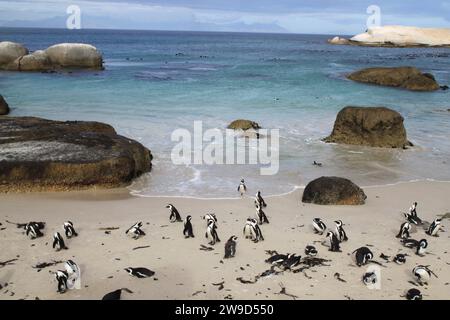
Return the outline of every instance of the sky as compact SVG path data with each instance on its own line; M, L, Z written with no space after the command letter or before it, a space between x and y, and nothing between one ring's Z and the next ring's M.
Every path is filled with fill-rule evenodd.
M335 0L160 0L85 0L81 1L55 0L24 0L8 1L0 0L0 26L23 27L42 27L65 28L68 17L67 8L71 5L77 5L80 9L80 28L124 29L167 30L258 32L352 35L363 32L367 29L367 20L372 13L367 13L367 8L372 5L380 7L380 25L405 25L425 27L443 27L450 28L450 0Z

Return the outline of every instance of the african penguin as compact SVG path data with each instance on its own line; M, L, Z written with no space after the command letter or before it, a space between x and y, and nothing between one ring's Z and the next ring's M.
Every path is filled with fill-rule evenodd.
M275 264L273 265L278 265L282 263L291 256L293 256L290 254L274 254L269 258L265 260L266 263Z
M72 238L73 236L77 237L78 235L74 228L73 223L71 221L67 221L63 223L63 228L65 232L66 237L68 238Z
M264 241L264 236L263 238L262 232L258 224L256 219L248 218L244 227L244 228L243 232L246 239L250 238L252 240L256 243L256 242L260 241Z
M126 231L125 233L132 238L136 240L142 236L145 236L145 232L141 229L143 224L142 222L137 222L127 230Z
M260 206L257 203L256 208L256 215L259 222L259 224L269 223L269 221L266 215Z
M234 257L236 252L237 238L237 237L233 235L229 239L226 243L225 246L225 253L224 257L225 259Z
M262 199L261 193L262 192L258 191L255 197L255 205L259 205L259 206L264 208L268 206L267 205L263 198Z
M410 233L409 232L411 229L411 225L409 222L405 222L401 224L399 232L396 237L397 238L399 238L406 239L410 237Z
M325 232L326 228L326 226L320 218L314 218L312 224L312 225L314 229L315 233L317 233L321 235Z
M339 240L335 234L331 231L329 231L326 236L329 240L329 244L330 246L329 251L336 252L341 252L340 248L340 244Z
M410 208L408 213L404 213L406 219L411 223L418 225L422 224L422 220L418 217L416 207L417 209L417 202L414 202L412 206Z
M408 255L404 254L397 254L393 259L394 262L398 264L402 264L406 263L406 256Z
M58 283L57 290L57 292L62 294L66 292L68 288L67 285L68 275L66 271L63 271L59 270L55 272L55 277Z
M428 246L428 243L426 239L421 239L423 240L418 241L414 239L403 239L402 242L404 246L409 248L416 249L416 255L423 256L425 253Z
M62 249L68 249L66 246L64 241L62 237L59 232L56 232L53 237L53 242L52 247L57 250L55 251L59 251Z
M194 238L193 229L191 222L192 217L189 215L188 215L185 220L184 223L183 236L184 234L185 238L190 238L190 237Z
M205 219L207 223L207 226L209 221L209 220L213 220L216 224L217 225L218 220L215 214L214 213L210 213L203 216L204 221Z
M285 270L290 270L296 266L300 264L301 260L301 256L298 256L294 254L290 255L281 263L281 265L284 269Z
M336 228L336 234L340 242L347 241L348 241L348 238L344 229L343 228L344 223L340 220L336 220L338 221L334 221L336 225L335 230Z
M129 267L124 269L128 274L134 277L141 278L147 278L152 276L156 273L155 272L146 268L140 267L135 267L137 268L131 267Z
M409 289L406 294L406 299L409 300L422 300L422 296L421 291L415 288L411 288L413 289Z
M241 179L240 183L237 189L238 193L239 192L241 197L243 197L243 196L246 192L247 191L247 187L246 187L244 179Z
M435 236L438 237L438 234L437 234L441 227L441 223L442 219L436 218L431 224L426 232L427 234L431 236Z
M165 207L168 208L170 211L170 216L169 218L170 222L181 222L183 221L177 209L171 204L169 204Z
M364 284L368 285L372 285L377 283L378 280L375 272L368 272L363 275L363 280Z
M413 274L417 279L420 285L421 284L427 284L431 277L431 275L433 275L437 278L436 274L429 269L428 266L421 265L417 265L412 271Z
M32 222L28 222L25 227L26 235L31 239L35 239L43 236L43 234L40 230L44 227L39 224L40 223Z
M217 227L214 221L213 220L209 220L205 235L205 237L209 240L209 244L213 246L216 242L220 242L220 240L217 233Z
M306 246L305 250L305 254L308 256L316 256L318 252L316 248L314 246L310 245Z
M366 247L361 247L352 252L353 253L355 254L355 260L358 267L359 267L368 263L374 256L370 249Z
M102 300L119 300L121 299L121 295L122 291L128 292L129 293L133 293L132 291L126 288L122 288L114 291L110 292L103 296Z
M80 289L81 285L80 281L81 273L80 269L76 263L72 260L67 260L64 265L65 268L68 276L67 283L68 290L69 289Z

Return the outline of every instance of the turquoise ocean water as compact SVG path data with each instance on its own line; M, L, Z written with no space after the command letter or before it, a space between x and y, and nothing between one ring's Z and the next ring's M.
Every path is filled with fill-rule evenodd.
M425 179L450 180L450 111L450 91L420 93L353 83L345 79L345 74L363 67L378 66L415 66L432 73L441 84L450 84L450 48L371 48L327 45L325 35L265 34L140 31L28 29L0 29L0 39L23 43L31 50L43 49L55 43L68 42L91 43L102 51L105 61L105 71L49 74L0 72L0 92L13 108L12 116L35 116L61 120L95 120L112 124L119 133L137 140L152 150L155 158L153 171L136 181L130 188L138 195L178 195L202 197L234 197L240 177L245 177L251 191L262 190L264 194L281 194L322 175L335 175L347 177L364 186ZM258 166L238 165L173 165L170 155L175 142L171 142L171 133L180 127L193 131L193 121L201 120L205 128L224 128L231 121L238 118L247 118L258 122L265 128L280 128L280 172L274 176L260 176ZM330 134L338 110L347 105L384 106L398 110L404 117L409 139L418 147L409 150L390 150L323 144L320 139ZM322 162L321 168L310 165L314 160Z

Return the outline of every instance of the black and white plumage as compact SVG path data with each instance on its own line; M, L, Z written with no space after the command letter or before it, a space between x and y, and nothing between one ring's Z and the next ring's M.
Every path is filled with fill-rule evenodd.
M254 241L254 242L263 241L264 239L262 232L260 228L256 219L248 218L244 227L243 233L245 238L248 239L248 238Z
M71 221L67 221L63 223L63 228L65 232L66 237L68 238L77 237L78 235L74 228L74 226L72 222Z
M102 300L120 300L121 298L122 291L128 292L129 293L133 293L132 291L126 288L122 288L108 293L103 296Z
M312 257L317 255L318 253L317 249L313 246L311 245L307 245L309 246L306 246L305 250L305 254L308 256L312 256Z
M394 262L400 265L406 263L406 256L408 255L404 254L397 254L393 259Z
M194 238L193 229L191 221L192 218L189 214L184 221L184 225L183 234L185 237L186 238L190 238L190 237Z
M438 234L437 234L441 227L441 225L442 219L436 218L431 224L427 230L426 233L431 236L438 236Z
M215 243L220 242L220 239L217 232L217 227L214 221L209 219L208 224L205 234L205 237L209 240L209 244L212 245L217 244Z
M247 190L247 187L246 187L244 179L241 179L239 186L238 186L237 190L240 194L241 197L243 197Z
M344 223L340 220L336 220L335 222L334 220L336 227L335 225L336 234L340 242L347 241L348 241L348 238L346 233L344 229L343 228Z
M203 216L204 221L205 219L207 223L208 226L209 221L212 220L215 222L216 226L217 226L218 219L217 218L215 214L214 213L210 213Z
M236 253L237 239L237 237L233 235L229 239L226 243L225 246L225 253L224 257L225 259L234 257Z
M66 272L68 276L67 283L67 288L70 289L80 289L81 287L80 276L81 278L81 271L78 265L72 260L67 260L64 265Z
M376 284L378 280L375 272L368 272L364 274L362 279L364 284L368 285L372 285Z
M145 232L141 229L143 225L143 223L141 222L137 222L127 230L126 231L125 233L132 238L136 240L137 239L143 236L145 236Z
M43 236L43 234L41 230L45 227L45 224L44 223L34 222L30 222L25 225L25 231L27 236L31 239L35 239Z
M409 300L422 300L422 298L423 298L421 293L420 290L419 290L415 288L411 288L413 289L409 289L406 294L406 299Z
M275 265L280 265L291 256L293 256L290 254L279 254L277 253L273 255L264 261L267 263L269 263Z
M183 221L180 214L176 208L171 204L169 204L165 207L168 208L170 210L170 214L169 218L170 222L181 222Z
M283 261L282 261L281 265L284 270L293 270L291 269L297 266L301 263L301 256L298 256L294 254L290 254L292 255L288 255L288 257Z
M404 213L406 220L411 223L416 225L420 225L422 224L422 220L418 217L417 212L417 202L414 202L410 208L408 213Z
M423 256L425 253L428 246L428 243L426 239L422 239L419 241L418 241L414 239L403 239L402 242L404 246L409 248L416 249L415 253L420 256Z
M268 206L267 205L262 196L261 197L261 193L259 190L256 194L255 199L255 205L259 205L259 206L264 208Z
M134 277L141 278L147 278L152 277L155 273L155 272L149 269L141 267L129 267L124 269L128 274Z
M314 229L315 233L317 233L321 235L325 232L327 227L326 226L324 222L319 218L314 218L312 224L312 225Z
M58 284L57 287L57 292L62 294L66 292L68 288L67 284L68 276L67 272L65 271L58 270L54 274Z
M361 247L352 252L355 254L355 261L358 267L365 265L371 260L372 260L374 256L370 249L366 247Z
M420 285L421 284L428 284L428 282L431 278L431 275L433 275L437 278L436 274L434 274L434 272L429 269L429 266L419 265L412 270L413 275L416 277L416 278Z
M62 237L59 232L56 232L53 236L53 242L52 247L58 251L62 250L63 249L68 249L66 246L64 241Z
M331 231L329 231L326 236L329 241L329 251L336 252L341 252L340 247L340 242L335 233Z
M405 222L401 224L399 232L396 237L397 238L406 239L410 237L411 224L409 222Z
M259 224L269 223L269 221L266 215L262 209L262 207L258 205L256 205L256 214Z

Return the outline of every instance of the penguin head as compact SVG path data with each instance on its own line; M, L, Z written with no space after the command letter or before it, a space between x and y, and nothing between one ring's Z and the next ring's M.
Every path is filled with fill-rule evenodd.
M186 218L187 221L190 221L192 218L191 214L190 216L189 214Z
M240 182L243 183L245 182L243 178L242 178Z
M428 243L426 239L423 239L419 241L419 247L426 248L428 245Z
M335 221L334 221L337 226L340 227L344 225L342 221L341 220L337 220Z
M371 260L373 258L373 254L370 252L366 254L365 257L366 260Z
M238 237L234 235L230 237L229 240L230 241L236 242L238 238L236 238Z
M166 208L172 209L173 205L172 207L172 204L168 204L167 206L166 204Z
M434 224L440 224L442 222L442 218L436 218L434 222L436 223Z
M130 267L126 268L124 270L131 275L133 271L134 270Z
M328 232L327 233L326 237L328 238L332 238L334 234L332 234L334 233L330 231Z

